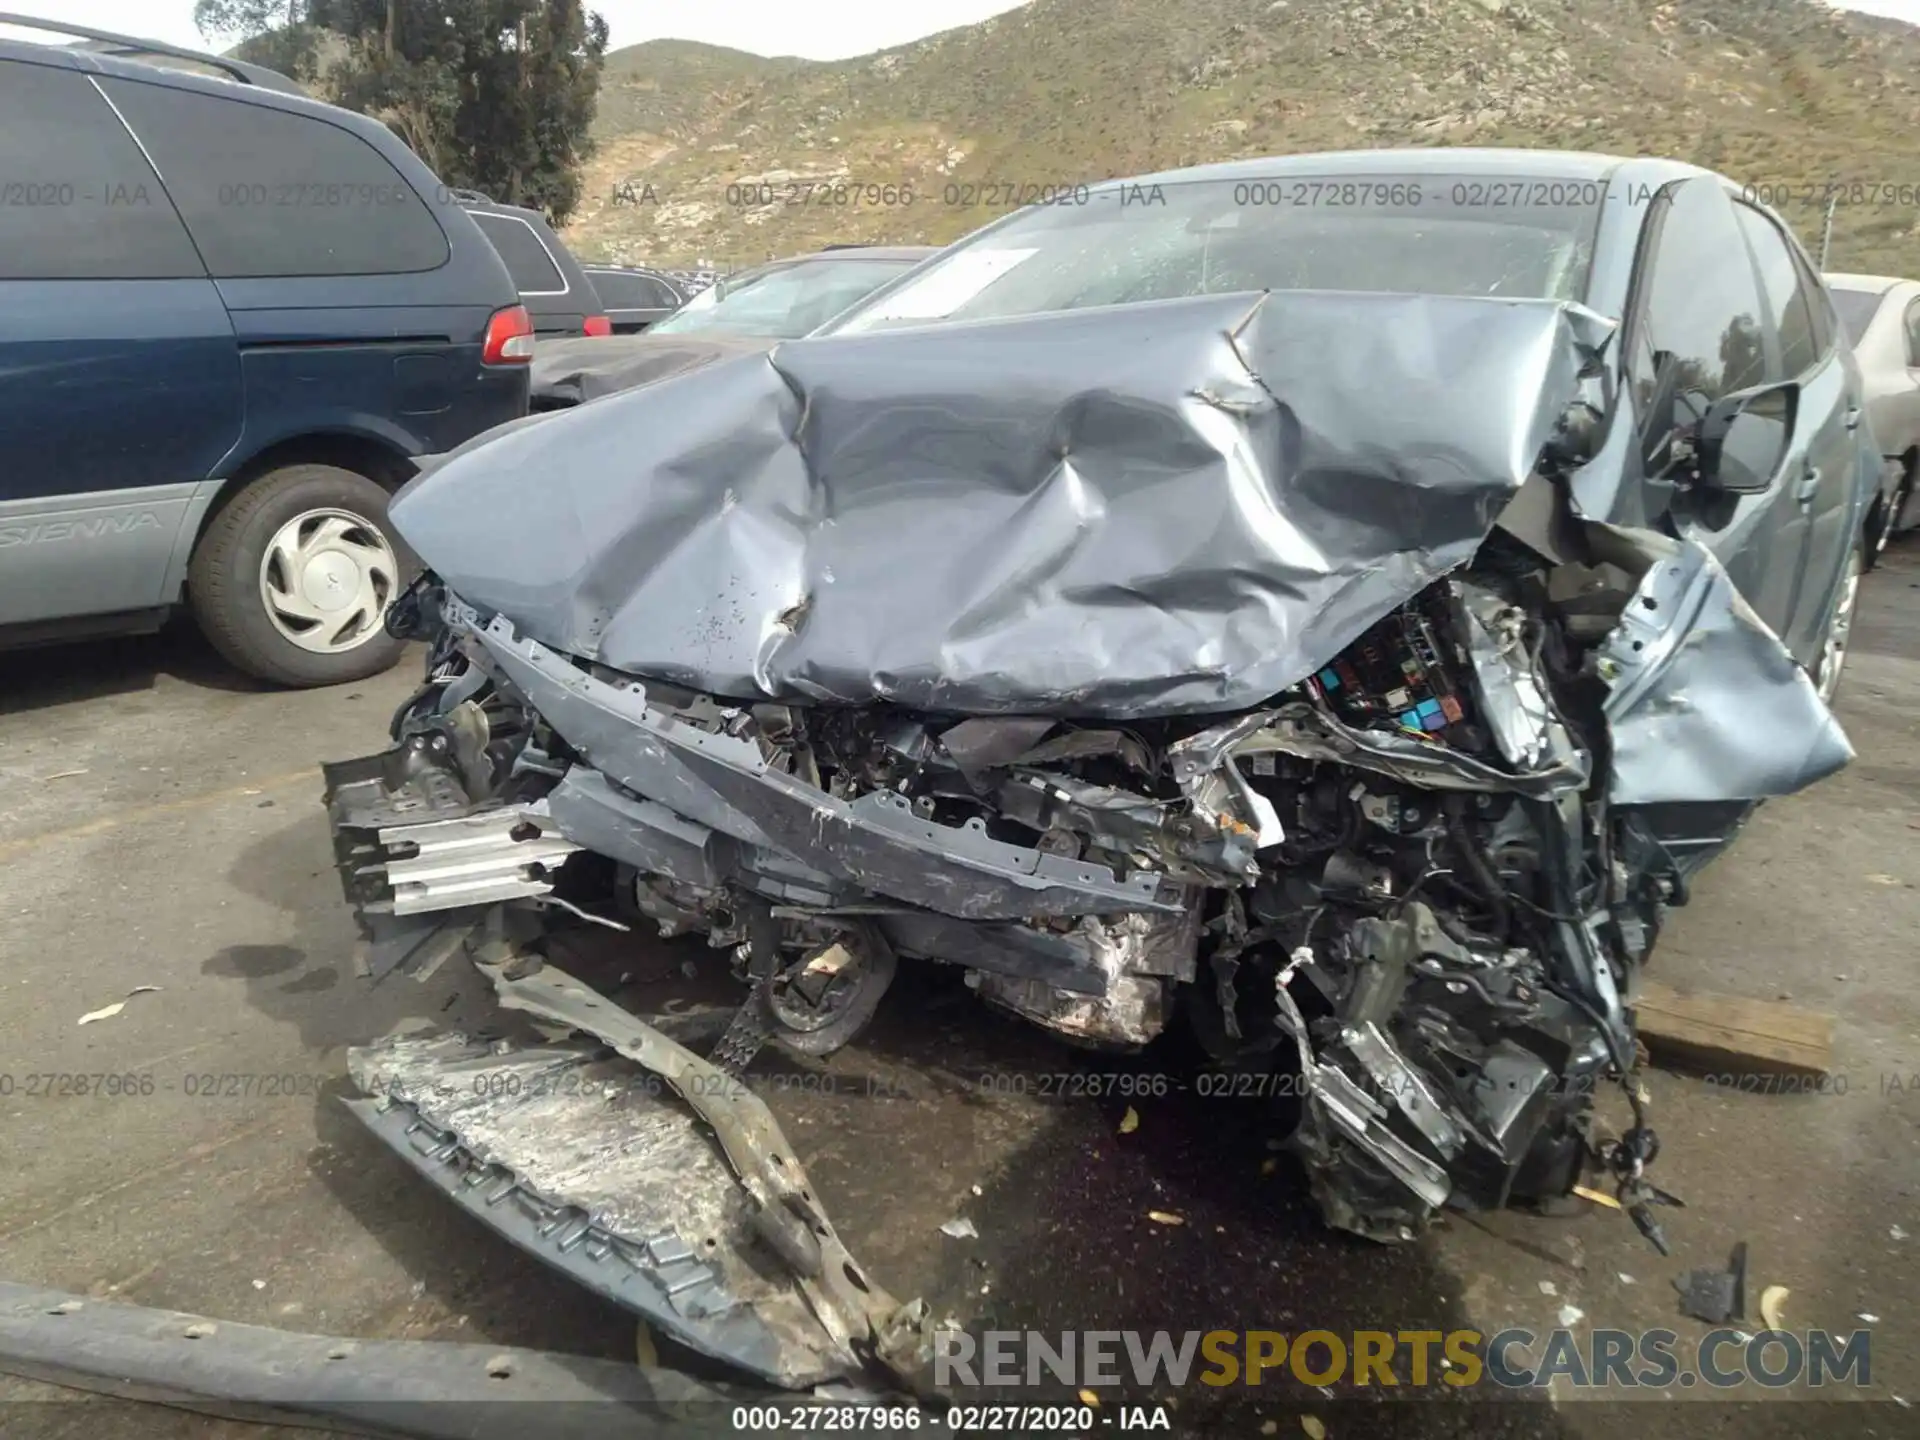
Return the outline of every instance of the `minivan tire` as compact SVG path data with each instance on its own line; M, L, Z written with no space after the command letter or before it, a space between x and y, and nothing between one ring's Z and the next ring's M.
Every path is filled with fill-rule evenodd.
M348 549L323 557L350 578L348 554L375 555L382 544L391 555L391 575L382 577L381 596L388 604L417 573L418 563L390 528L387 491L372 479L336 466L302 462L266 472L241 489L218 511L198 542L189 565L188 598L192 612L211 645L227 661L252 676L286 687L309 688L360 680L392 668L406 645L376 623L348 647L328 653L294 642L271 613L263 574L269 547L305 516L323 515L346 536Z

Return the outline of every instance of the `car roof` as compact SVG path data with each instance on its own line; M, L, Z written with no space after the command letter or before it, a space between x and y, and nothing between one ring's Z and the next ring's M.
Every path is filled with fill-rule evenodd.
M0 36L0 58L19 60L190 91L217 98L255 104L312 117L351 131L391 159L395 149L407 149L389 127L362 114L309 97L283 75L257 67L246 67L283 81L291 89L215 76L156 64L77 45L65 45ZM202 64L226 65L226 60L164 46L153 53L191 59ZM71 29L60 22L45 22L55 31ZM0 23L42 24L38 21L8 19Z
M1459 147L1418 147L1315 152L1225 161L1097 182L1088 187L1098 193L1138 185L1262 179L1325 174L1424 174L1505 176L1580 181L1600 180L1629 165L1657 186L1671 180L1714 175L1711 171L1679 161L1591 152L1524 148Z
M278 93L304 97L308 94L297 82L277 71L239 59L49 18L0 12L0 25L39 30L48 34L81 37L68 44L0 36L0 54L12 58L30 58L16 55L8 46L32 46L40 55L47 51L131 57L163 73L198 73L156 63L159 58L186 60L222 71L224 78Z
M612 273L650 277L673 281L673 276L670 272L650 267L620 265L607 262L597 262L581 261L582 267L591 273L604 271Z
M1823 278L1830 288L1875 294L1883 294L1897 286L1915 282L1901 277L1841 272L1824 273Z
M537 209L481 198L457 191L453 193L456 202L470 213L490 213L519 219L535 224L551 233L552 228L543 212Z

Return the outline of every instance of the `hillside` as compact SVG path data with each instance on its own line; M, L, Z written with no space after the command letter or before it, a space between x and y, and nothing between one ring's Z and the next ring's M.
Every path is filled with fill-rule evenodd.
M947 242L1004 209L979 203L981 187L1069 183L1217 159L1356 146L1508 144L1667 154L1714 167L1792 199L1780 207L1817 249L1824 203L1800 203L1835 182L1851 187L1836 216L1832 268L1920 272L1920 27L1833 12L1809 0L1258 0L1033 0L1020 10L883 53L835 63L766 58L687 42L653 42L609 54L585 199L567 236L583 253L607 259L748 264L832 241Z

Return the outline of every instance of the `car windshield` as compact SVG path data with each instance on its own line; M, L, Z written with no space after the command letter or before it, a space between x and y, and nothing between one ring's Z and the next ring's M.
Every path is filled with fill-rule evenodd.
M823 258L801 261L721 279L695 297L673 315L652 327L652 334L720 333L793 339L810 333L880 286L904 273L916 263L911 259Z
M1832 287L1830 293L1843 328L1851 345L1858 346L1877 312L1883 297L1882 293Z
M1584 294L1605 184L1598 180L1555 181L1427 174L1216 179L1071 190L1056 202L1028 209L957 244L912 281L885 291L830 327L833 334L952 320L996 318L1213 293L1303 289L1576 300Z

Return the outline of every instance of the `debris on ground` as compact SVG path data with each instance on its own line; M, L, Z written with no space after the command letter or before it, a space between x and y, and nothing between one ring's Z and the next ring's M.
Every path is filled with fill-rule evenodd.
M1180 1226L1185 1224L1184 1218L1174 1213L1156 1210L1149 1210L1146 1218L1155 1223L1168 1226Z
M1576 1306L1568 1304L1561 1307L1557 1315L1558 1322L1561 1328L1571 1328L1585 1318L1585 1312Z
M67 778L82 776L88 774L89 770L85 768L77 768L58 772L42 777L42 783L46 783Z
M1784 1329L1783 1316L1783 1306L1790 1292L1787 1287L1776 1285L1764 1288L1760 1301L1760 1313L1766 1329L1770 1331L1780 1331Z
M1139 1117L1136 1110L1128 1106L1118 1126L1118 1134L1125 1135L1133 1133L1139 1128Z
M1880 1318L1878 1315L1866 1312L1857 1312L1856 1318L1869 1325L1878 1323Z
M939 1228L943 1234L956 1239L978 1239L978 1232L972 1221L963 1217L957 1217L944 1222Z
M1890 1227L1889 1232L1889 1237L1896 1241L1901 1241L1908 1238L1908 1233L1900 1226L1896 1224Z
M85 1013L78 1019L77 1024L82 1026L114 1017L124 1010L126 1001L124 999L99 1009ZM129 991L126 998L130 999L139 994L157 992L161 987L150 985L140 985Z
M1301 1429L1313 1440L1324 1440L1326 1433L1325 1426L1317 1417L1310 1415L1302 1415L1301 1420Z
M1637 1283L1636 1278L1624 1272L1617 1272L1617 1278L1622 1285L1633 1285Z
M1744 1317L1744 1306L1748 1251L1746 1241L1734 1245L1726 1269L1696 1269L1675 1284L1681 1295L1681 1312L1710 1324L1723 1324L1730 1320Z
M1554 1297L1558 1294L1557 1287L1552 1280L1542 1280L1537 1283L1540 1293L1545 1296Z

